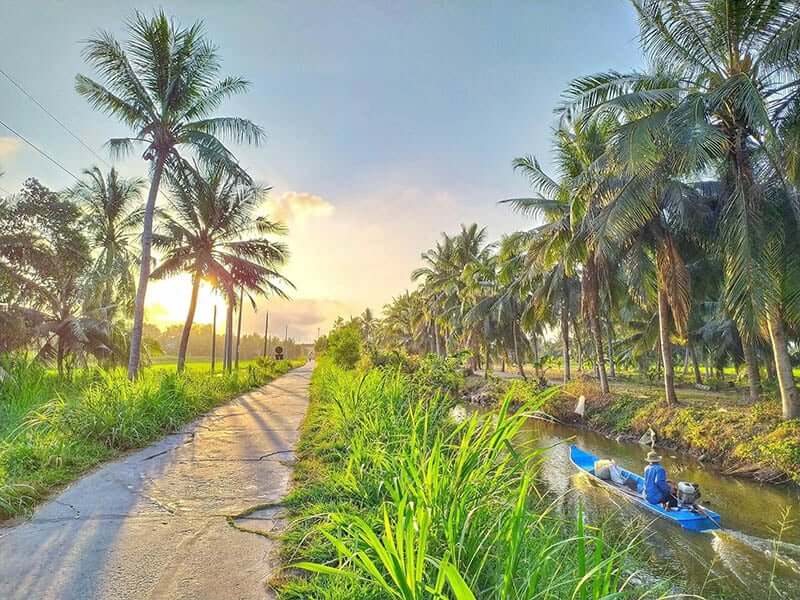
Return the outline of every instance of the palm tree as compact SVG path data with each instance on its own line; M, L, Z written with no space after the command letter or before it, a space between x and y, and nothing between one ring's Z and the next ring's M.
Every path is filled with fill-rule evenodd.
M164 253L163 260L150 276L156 279L187 271L192 277L192 289L189 307L179 346L177 368L180 373L184 368L189 338L196 309L200 283L205 279L222 293L228 303L227 332L232 328L232 309L236 304L236 290L245 290L252 300L251 294L287 296L280 284L292 285L278 270L287 261L288 253L284 244L270 240L268 234L285 234L285 226L254 216L265 195L264 188L243 181L220 166L207 168L203 173L194 168L173 179L171 203L172 211L164 215L162 230L155 235L153 241L156 248ZM226 356L230 356L231 335L227 336Z
M11 207L0 209L0 276L9 281L13 290L6 299L11 301L0 306L0 324L15 320L15 345L24 347L38 337L44 340L37 352L37 358L55 359L59 375L63 375L66 357L85 357L89 354L105 359L115 352L108 335L108 326L103 314L97 314L84 304L86 275L91 265L88 241L80 226L81 212L77 205L44 187L34 178L25 182L22 192ZM3 345L6 350L13 349L5 340Z
M571 215L571 195L568 183L559 183L544 172L536 159L530 156L514 159L514 168L527 176L536 193L533 197L508 199L500 202L509 204L517 211L535 218L543 217L545 222L537 227L517 234L525 245L525 262L527 285L532 291L530 302L535 306L534 312L540 321L547 319L547 313L558 311L562 343L563 383L571 379L571 364L569 327L573 311L572 307L575 296L574 270L579 258L579 249L574 242Z
M151 184L144 211L140 271L135 300L128 369L128 377L135 378L139 366L146 290L151 268L152 233L156 199L164 170L176 168L182 159L180 152L184 149L193 151L202 162L222 166L247 179L234 157L218 136L225 136L236 142L259 143L263 137L263 131L250 121L239 117L208 117L226 98L247 90L249 83L240 77L218 78L219 64L216 48L205 38L202 23L198 22L187 28L180 28L160 11L150 18L137 11L128 23L129 39L124 47L110 34L104 32L86 42L84 52L85 60L97 70L103 83L99 83L83 75L76 76L76 91L99 110L116 117L135 132L133 136L109 140L111 151L118 155L131 151L135 144L144 144L143 159L151 164Z
M786 317L798 312L786 303L799 300L782 292L785 269L771 261L771 251L785 239L783 228L769 227L770 200L777 188L785 190L787 169L779 128L781 121L791 117L800 102L800 81L796 76L796 56L800 41L800 5L794 1L749 0L633 0L639 17L642 45L651 63L673 74L666 78L657 73L603 73L576 80L570 87L571 97L564 108L567 113L640 113L628 126L632 154L649 155L655 141L666 136L677 150L673 155L675 172L719 170L724 188L720 233L724 268L726 303L747 345L755 343L763 321L770 336L785 418L797 416L799 407L786 340ZM765 185L765 179L778 184Z
M141 228L142 219L141 190L145 183L143 178L122 178L113 166L105 176L96 166L83 172L87 180L68 190L68 195L82 203L84 215L81 223L89 240L91 250L96 254L91 279L88 285L92 303L111 318L119 305L130 306L135 290L131 266L139 260L132 249L134 237Z

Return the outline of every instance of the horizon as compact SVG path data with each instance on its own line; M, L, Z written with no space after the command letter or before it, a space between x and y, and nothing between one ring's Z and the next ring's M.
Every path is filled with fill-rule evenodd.
M505 11L451 4L307 6L245 2L226 8L211 2L173 2L165 12L184 25L203 20L208 38L219 46L224 74L242 75L253 83L249 92L224 103L219 113L247 116L266 130L267 142L259 148L232 146L238 158L258 182L271 187L267 210L289 226L290 261L284 272L297 286L290 301L259 299L257 314L247 305L242 331L259 333L267 308L276 328L306 342L329 329L336 316L355 316L368 307L379 314L392 297L414 287L407 274L419 264L420 249L431 247L442 232L455 232L461 223L486 226L491 240L533 224L496 201L528 193L527 182L510 168L514 157L532 153L549 166L554 106L571 78L607 68L624 70L641 66L634 10L621 0L596 11L588 0L552 5L514 1ZM133 14L129 7L92 1L82 3L83 11L65 2L14 4L6 23L37 21L37 29L15 28L0 39L4 57L0 67L109 164L104 144L109 138L125 134L125 126L93 110L73 89L76 73L94 74L80 56L80 42L99 30L107 30L120 40L126 39L123 22ZM101 162L2 75L3 120L74 174ZM28 176L57 191L75 183L72 178L0 125L0 188L14 193ZM148 321L160 327L183 322L188 304L188 276L150 283L147 306ZM124 176L147 176L146 164L136 153L115 164ZM210 323L214 298L208 290L201 291L196 323ZM591 56L573 42L591 35L593 42Z

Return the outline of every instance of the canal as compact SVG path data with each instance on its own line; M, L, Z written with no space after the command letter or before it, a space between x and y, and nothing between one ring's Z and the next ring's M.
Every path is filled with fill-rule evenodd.
M800 490L795 486L772 486L722 475L691 457L666 450L661 451L670 479L697 483L701 486L703 504L721 514L723 529L714 532L696 533L686 531L674 524L657 519L579 472L569 461L569 444L574 443L600 457L613 458L623 467L641 473L645 465L643 458L649 448L635 443L618 442L594 433L531 418L521 435L520 444L549 448L540 467L540 482L552 496L558 498L559 511L575 514L580 501L589 522L605 522L628 535L637 531L646 531L641 547L663 574L671 575L677 587L698 594L729 599L800 599L800 530L797 526L781 532L781 522L800 516Z

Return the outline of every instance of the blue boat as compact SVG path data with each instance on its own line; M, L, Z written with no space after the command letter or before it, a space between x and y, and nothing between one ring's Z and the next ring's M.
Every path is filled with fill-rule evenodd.
M643 477L635 473L620 468L623 478L636 483L636 492L632 491L633 485L629 487L611 482L597 477L594 472L594 466L598 457L574 445L570 445L570 458L572 463L582 471L586 473L594 480L624 496L634 503L660 517L673 522L688 530L701 532L721 528L720 515L700 505L692 507L682 507L666 510L659 505L655 505L650 503L642 497L644 482Z

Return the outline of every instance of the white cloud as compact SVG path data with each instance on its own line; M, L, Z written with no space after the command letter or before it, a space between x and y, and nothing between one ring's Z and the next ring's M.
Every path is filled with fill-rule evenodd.
M7 159L17 153L21 145L21 141L19 139L10 137L0 137L0 159Z
M284 192L278 199L271 198L268 203L270 218L288 225L301 222L311 218L328 216L333 213L334 207L331 203L319 196L304 192Z

